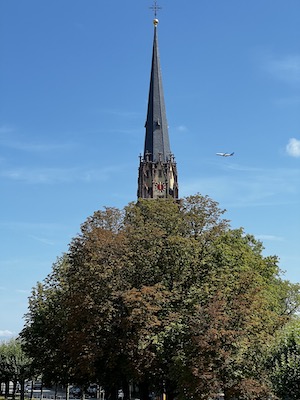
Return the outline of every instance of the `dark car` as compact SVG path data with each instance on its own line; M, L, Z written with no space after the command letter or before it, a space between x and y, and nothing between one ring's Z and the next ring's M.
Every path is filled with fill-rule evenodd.
M79 387L73 386L69 389L69 395L74 398L80 398L81 396L81 389Z
M86 389L87 395L88 395L93 398L96 398L97 396L98 385L96 384L91 384L87 389L87 391Z

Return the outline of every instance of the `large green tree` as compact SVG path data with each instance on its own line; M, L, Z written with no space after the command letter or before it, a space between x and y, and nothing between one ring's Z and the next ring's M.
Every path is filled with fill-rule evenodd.
M21 340L16 339L9 340L0 344L0 382L4 382L6 386L5 396L8 397L9 383L12 382L13 384L13 390L12 397L15 398L17 384L20 384L20 388L21 400L24 399L24 388L25 380L30 378L32 375L32 361L25 353L22 348Z
M21 332L21 336L24 342L24 351L32 357L32 368L34 376L42 375L43 384L58 383L67 384L70 380L72 373L71 361L65 344L67 327L66 325L68 309L66 307L64 294L68 291L68 283L64 278L68 265L66 255L62 255L53 266L52 273L45 279L43 283L37 283L29 299L29 310L25 317L25 329Z
M275 392L281 399L288 400L295 400L300 398L300 320L298 316L280 330L277 334L270 352L270 356L268 361L269 373Z
M95 213L81 226L81 233L71 241L68 253L58 260L49 276L35 288L30 300L26 323L22 336L27 342L27 350L34 358L36 365L48 380L79 383L84 386L88 382L97 382L106 388L107 396L115 399L118 388L122 388L127 399L129 382L139 383L141 397L146 400L150 391L159 392L166 391L169 397L207 399L222 390L227 398L262 399L268 389L264 360L264 347L277 330L287 322L299 305L297 288L280 279L276 257L263 257L263 245L253 237L244 233L242 229L233 230L215 201L206 196L197 195L188 197L176 203L172 200L143 200L130 204L123 210L109 207Z

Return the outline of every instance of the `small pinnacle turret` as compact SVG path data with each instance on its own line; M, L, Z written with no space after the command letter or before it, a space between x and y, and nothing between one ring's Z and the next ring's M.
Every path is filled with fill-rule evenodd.
M158 47L157 28L159 20L156 18L153 20L154 30L153 49L148 104L147 117L145 126L146 130L145 138L144 153L140 158L138 185L138 198L163 198L172 197L178 200L177 169L174 156L171 152L170 147L163 88L159 54ZM155 2L155 16L156 16L157 6Z

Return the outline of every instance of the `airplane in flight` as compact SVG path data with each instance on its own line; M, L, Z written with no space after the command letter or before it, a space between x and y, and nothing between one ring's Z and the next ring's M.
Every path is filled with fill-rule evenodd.
M216 155L226 157L233 156L234 154L234 152L230 153L229 153L220 152L216 153Z

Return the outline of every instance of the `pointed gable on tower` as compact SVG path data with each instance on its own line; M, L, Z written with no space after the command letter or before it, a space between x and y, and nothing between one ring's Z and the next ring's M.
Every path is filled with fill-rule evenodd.
M171 152L170 147L169 136L164 97L159 53L157 32L158 20L154 18L154 32L153 47L148 104L147 117L145 126L146 130L145 137L144 154L140 158L138 185L138 198L164 198L171 197L178 199L177 169L174 156Z

